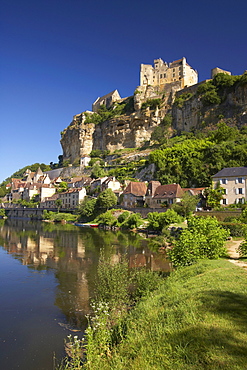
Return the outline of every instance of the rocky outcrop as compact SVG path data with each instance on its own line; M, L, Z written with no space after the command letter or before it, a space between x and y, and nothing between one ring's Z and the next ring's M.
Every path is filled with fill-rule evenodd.
M247 87L245 73L238 82L229 88L224 89L220 87L221 104L205 104L202 94L198 94L198 89L203 83L191 86L179 91L180 87L179 82L175 81L167 85L165 89L148 85L146 86L139 86L136 90L134 96L134 107L129 114L120 113L114 117L98 124L90 123L85 122L93 122L93 119L86 119L93 112L84 112L78 115L74 116L72 123L62 132L61 144L63 149L63 160L70 163L74 163L84 156L89 155L91 151L96 149L112 151L127 148L137 148L142 146L145 142L150 140L152 132L162 121L166 114L172 112L173 123L171 127L179 133L183 131L200 130L210 125L215 125L219 120L224 119L227 124L239 126L247 124ZM152 102L155 103L152 107Z
M160 124L162 117L160 110L157 108L154 112L148 109L144 112L140 110L129 115L123 115L101 123L96 125L92 123L85 123L83 116L83 114L76 116L68 128L63 131L62 136L61 143L63 150L63 160L67 160L71 163L85 155L89 155L91 151L96 149L113 151L119 149L140 147L145 143L143 142L150 140L151 135L155 127Z
M243 85L239 84L228 92L226 91L224 95L221 104L209 105L204 104L201 96L196 92L199 84L183 90L177 93L177 97L182 96L189 93L192 96L181 104L173 104L172 110L173 122L173 128L177 130L178 133L182 131L190 131L194 129L199 130L210 125L215 125L218 121L222 119L230 125L235 125L239 127L247 124L247 84Z
M82 157L89 154L92 150L93 146L93 136L95 129L95 124L91 123L85 123L85 116L83 112L82 114L74 116L74 118L70 125L61 133L62 137L60 142L63 150L63 160L72 163L76 161Z

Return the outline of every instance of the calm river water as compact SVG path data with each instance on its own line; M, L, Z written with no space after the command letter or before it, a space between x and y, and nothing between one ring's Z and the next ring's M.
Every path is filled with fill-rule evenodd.
M169 264L161 255L157 255L148 249L148 242L138 234L127 232L113 232L96 229L81 228L71 225L55 225L41 222L33 223L23 220L13 220L0 221L0 365L0 369L7 370L52 370L54 366L54 357L60 360L64 354L64 340L69 334L82 336L86 325L85 315L89 312L89 298L92 294L94 287L94 278L101 250L110 257L113 263L118 261L121 255L125 254L128 258L129 265L146 266L154 270L169 271Z

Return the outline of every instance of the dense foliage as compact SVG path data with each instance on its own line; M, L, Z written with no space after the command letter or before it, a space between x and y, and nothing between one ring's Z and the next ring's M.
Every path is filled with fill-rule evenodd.
M90 113L85 113L86 117L85 123L90 123L99 124L115 117L125 114L129 114L133 112L134 110L134 100L132 96L120 102L115 102L110 108L106 108L106 107L107 106L103 105L98 109L97 113L89 114Z
M197 134L185 134L170 139L168 143L161 146L162 147L150 153L149 159L149 163L154 163L156 166L156 177L162 184L177 183L184 187L197 187L210 186L211 182L211 176L220 170L225 167L230 167L245 166L247 162L247 134L244 126L240 131L237 128L229 127L224 122L220 122L214 131L208 131L202 138Z
M181 222L183 221L183 217L182 217L176 212L172 209L169 209L165 212L160 212L162 213L154 212L150 212L147 217L149 225L149 229L153 230L162 231L162 229L172 223L176 223Z
M194 264L197 260L206 258L215 259L225 255L226 254L225 243L226 239L229 234L229 231L222 228L215 217L192 217L188 219L188 228L181 233L173 248L169 252L169 256L174 266L184 266Z

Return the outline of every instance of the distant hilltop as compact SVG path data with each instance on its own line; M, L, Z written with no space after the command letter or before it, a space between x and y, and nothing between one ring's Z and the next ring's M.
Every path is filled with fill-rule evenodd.
M164 62L161 58L155 59L153 65L145 64L140 64L140 84L135 90L133 96L125 98L121 97L117 89L101 97L98 97L92 105L92 111L86 111L74 116L72 122L61 134L61 143L63 150L63 159L72 164L80 162L82 157L89 155L92 150L96 149L113 151L119 149L140 147L150 141L152 133L156 127L162 124L164 117L168 114L172 116L172 129L178 132L201 128L208 124L215 124L219 119L226 118L229 123L241 125L247 123L247 109L246 102L247 96L245 79L247 75L245 72L240 82L241 76L232 76L230 72L217 67L211 70L211 79L198 83L198 72L188 64L185 57L170 63ZM223 85L219 88L222 79ZM226 77L217 78L218 75Z

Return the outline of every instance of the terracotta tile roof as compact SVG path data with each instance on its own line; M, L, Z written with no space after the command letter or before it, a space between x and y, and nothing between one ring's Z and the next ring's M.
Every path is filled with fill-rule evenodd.
M179 184L170 184L166 185L161 185L157 187L155 191L154 198L180 198L182 197L184 193L182 189Z
M24 187L29 189L32 190L36 188L36 189L47 188L53 188L55 187L51 184L36 183L30 184L32 183L25 183L25 186Z
M69 189L65 192L59 193L62 194L67 194L76 193L82 190L82 188L71 188Z
M71 178L72 179L68 182L71 183L75 183L75 182L83 180L83 178L81 177L75 177Z
M181 189L185 192L188 191L192 192L192 194L197 195L201 194L203 191L204 189L205 191L205 187L201 188L185 188Z
M172 66L176 64L181 64L181 63L183 59L181 57L181 59L174 61L170 63L170 66Z
M123 194L132 194L136 196L145 196L147 189L147 187L145 183L143 182L130 182L124 191Z
M56 193L54 194L50 197L45 197L43 202L48 201L53 201L58 199L59 195L60 194Z

